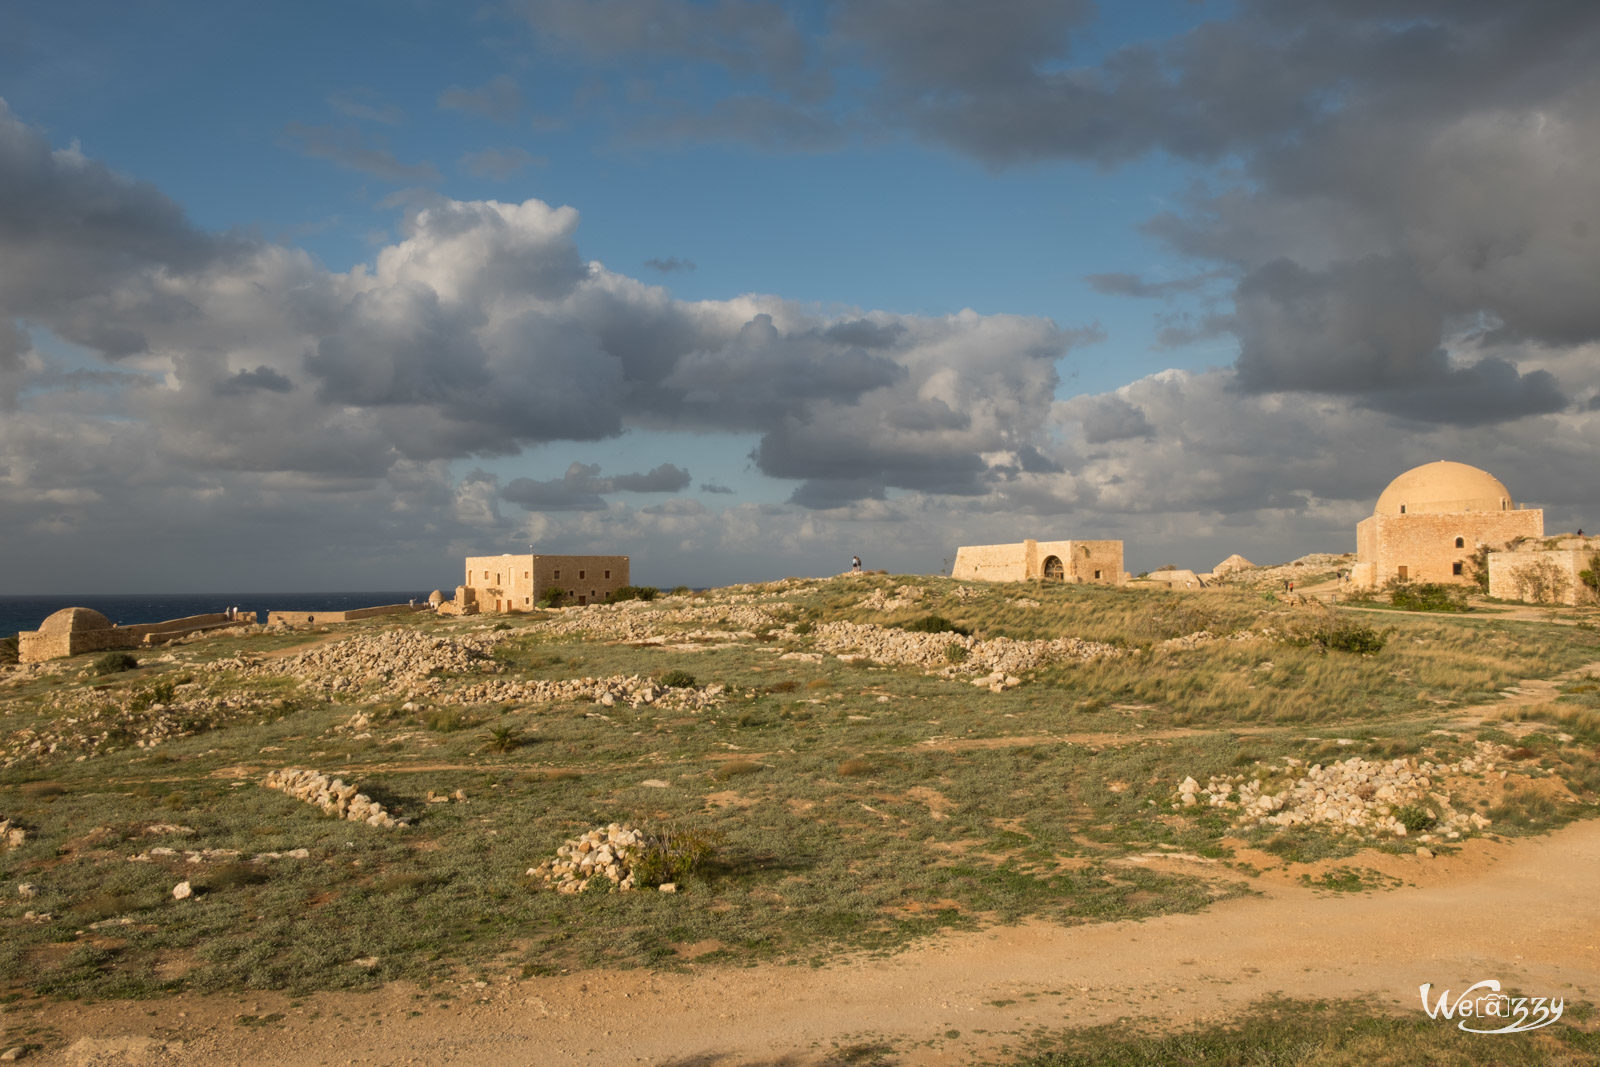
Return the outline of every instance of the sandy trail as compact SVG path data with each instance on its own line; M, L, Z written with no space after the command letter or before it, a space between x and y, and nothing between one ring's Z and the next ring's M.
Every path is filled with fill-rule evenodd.
M694 967L687 973L601 972L451 987L452 1001L399 984L369 995L175 997L161 1002L12 1006L7 1022L53 1025L60 1038L29 1059L42 1063L524 1064L637 1063L711 1066L819 1064L849 1045L888 1043L899 1065L962 1064L1039 1028L1082 1026L1142 1015L1171 1024L1228 1015L1271 993L1318 998L1370 994L1405 1011L1420 1011L1420 983L1458 990L1490 977L1533 995L1600 1000L1600 915L1593 888L1600 883L1600 822L1587 822L1532 841L1474 843L1457 855L1431 860L1386 857L1386 866L1411 864L1421 884L1379 894L1324 894L1263 879L1260 896L1230 900L1198 914L1076 927L1031 924L939 938L888 958L854 958L820 969L766 965L748 968ZM237 1016L284 1015L264 1027L240 1025Z

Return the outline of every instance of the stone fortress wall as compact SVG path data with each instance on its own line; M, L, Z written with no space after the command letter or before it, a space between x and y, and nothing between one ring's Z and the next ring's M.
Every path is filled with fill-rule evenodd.
M959 547L952 571L952 577L961 580L1012 581L1043 579L1114 586L1123 584L1123 542L1119 540L1085 540L1039 541L1031 540L1010 544Z
M427 605L395 604L348 610L307 612L301 611L269 611L267 622L268 626L278 626L291 628L308 627L353 621L368 618L411 613L420 610L427 610Z
M20 662L29 663L93 652L129 649L163 644L191 634L239 625L255 624L255 612L241 612L235 615L212 613L147 624L115 626L101 613L85 608L67 608L53 614L43 621L37 631L21 631L18 636L18 658Z
M1581 537L1573 536L1519 542L1488 555L1489 595L1500 599L1560 603L1575 606L1581 603L1593 603L1595 598L1579 577L1580 572L1594 569L1600 555L1600 537Z

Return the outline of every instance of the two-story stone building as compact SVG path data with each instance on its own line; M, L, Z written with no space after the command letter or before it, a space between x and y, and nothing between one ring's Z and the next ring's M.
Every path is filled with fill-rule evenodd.
M532 610L552 589L562 590L569 603L586 604L604 601L608 595L629 584L629 557L625 555L569 555L505 554L465 558L465 582L456 590L455 609L459 612L496 612Z

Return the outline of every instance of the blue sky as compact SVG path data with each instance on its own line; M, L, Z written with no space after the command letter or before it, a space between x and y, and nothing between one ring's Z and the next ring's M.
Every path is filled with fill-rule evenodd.
M1561 529L1586 522L1600 387L1600 228L1591 4L1301 3L809 3L630 0L248 5L173 1L138 5L21 3L0 49L0 379L0 502L7 546L0 592L449 585L463 555L515 549L630 552L640 581L704 584L838 570L853 552L893 570L937 571L958 544L1037 537L1122 537L1135 570L1169 562L1204 569L1234 550L1264 561L1353 547L1353 526L1391 476L1444 457L1487 467Z

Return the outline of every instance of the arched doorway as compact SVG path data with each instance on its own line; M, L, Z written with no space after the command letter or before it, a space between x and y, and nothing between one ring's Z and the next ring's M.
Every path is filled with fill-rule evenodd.
M1045 558L1043 565L1043 576L1045 580L1054 581L1064 581L1064 567L1062 561L1056 556L1052 555Z

